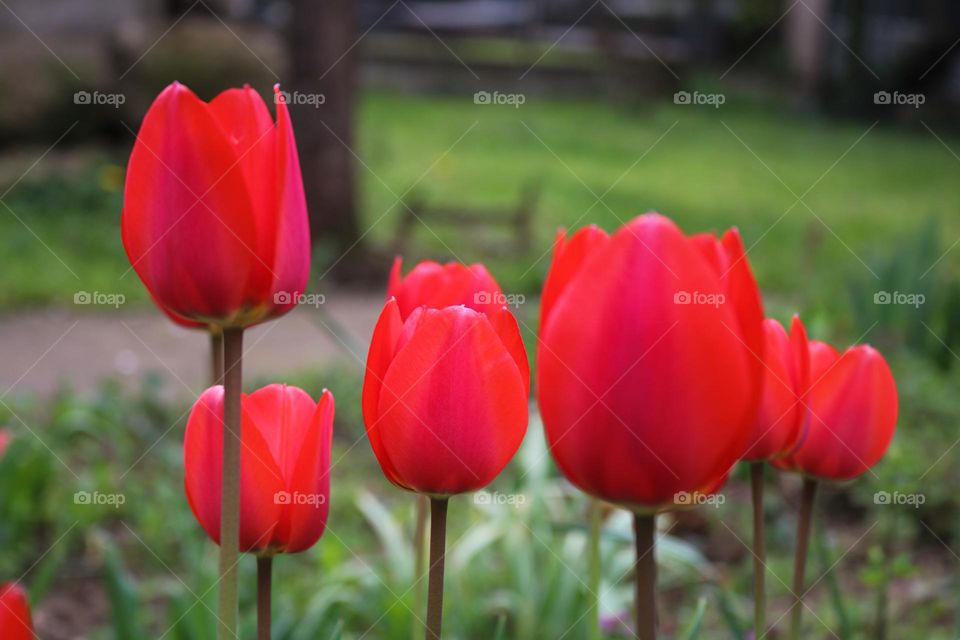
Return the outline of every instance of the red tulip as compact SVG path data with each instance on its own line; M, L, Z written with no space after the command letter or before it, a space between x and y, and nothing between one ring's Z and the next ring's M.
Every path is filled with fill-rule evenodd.
M765 360L763 391L753 431L744 459L752 461L768 460L788 453L795 449L803 437L809 414L806 395L810 382L808 339L803 325L798 316L794 316L789 337L780 323L772 319L764 320L765 344L764 356Z
M0 429L0 459L5 452L12 438L9 432L4 429Z
M503 307L504 299L500 286L483 264L464 265L453 261L443 265L433 261L421 261L405 276L401 275L402 259L398 256L394 262L389 281L387 295L396 299L401 315L404 320L419 306L435 308L460 305L485 313L496 313Z
M206 104L184 86L175 82L161 93L146 114L129 161L124 195L123 240L130 261L159 307L180 322L241 328L281 314L292 308L307 282L310 259L309 233L304 193L293 132L285 103L278 99L276 125L260 95L248 87L227 90Z
M299 552L310 548L324 532L328 512L330 453L335 398L325 389L318 404L314 402L307 393L296 387L272 384L242 397L242 424L240 542L241 550L266 554ZM223 387L215 386L206 390L195 403L186 427L184 453L186 494L192 511L210 538L219 544L221 505L223 414Z
M4 640L32 640L36 637L34 632L28 600L26 592L17 583L9 582L0 586L0 637Z
M775 466L823 479L848 480L865 473L881 459L891 442L897 421L898 397L895 380L883 356L869 345L860 345L849 348L842 355L825 342L810 341L810 377L812 381L809 393L810 421L807 434L797 450L789 455L774 461Z
M369 440L387 478L402 488L439 497L480 489L494 479L518 449L526 431L530 368L516 321L506 308L486 315L460 305L439 309L419 307L404 321L397 301L390 298L377 322L369 352L363 389L363 413Z
M742 454L758 406L763 352L762 305L738 232L732 229L720 239L710 236L687 237L668 219L655 213L634 218L610 237L595 227L584 228L568 239L560 233L543 293L536 387L549 446L562 472L577 486L591 495L640 511L673 508L674 495L714 486Z

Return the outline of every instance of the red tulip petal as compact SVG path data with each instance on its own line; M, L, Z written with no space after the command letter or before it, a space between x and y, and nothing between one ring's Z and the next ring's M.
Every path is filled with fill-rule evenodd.
M812 339L809 343L809 356L810 378L811 385L816 384L833 366L836 361L840 358L840 353L831 345L825 342Z
M421 261L405 278L400 274L401 263L398 257L394 263L387 294L397 299L402 319L406 320L417 307L441 308L460 304L484 313L494 313L505 303L500 287L482 264L468 266L454 262L442 265L433 261Z
M549 314L557 300L588 257L602 248L609 240L609 236L594 224L580 229L567 242L565 230L561 229L556 233L552 262L543 289L540 308L540 328L541 334Z
M282 507L277 498L279 493L284 490L282 471L273 458L270 447L265 437L266 431L260 428L251 418L248 411L244 408L243 415L241 465L241 479L240 548L244 551L261 551L271 544L273 534L282 514ZM244 406L249 397L244 396Z
M306 392L296 387L282 384L272 384L261 388L246 397L244 407L249 417L258 427L259 431L268 445L271 456L281 471L284 482L289 482L297 462L302 444L308 434L311 420L317 405Z
M308 281L311 261L311 237L302 175L293 128L286 103L281 100L274 100L277 104L276 143L277 183L276 215L273 222L276 227L274 238L276 243L273 266L274 281L273 286L275 307L282 312L295 304L297 295L305 290ZM290 303L278 304L276 293L289 293ZM275 96L279 95L280 89L278 84L274 88Z
M277 176L276 145L273 121L259 93L247 86L241 89L229 89L221 93L210 102L210 110L233 145L251 200L255 214L258 244L256 248L258 259L254 265L248 289L257 299L265 299L269 296L274 262L277 208Z
M129 259L151 294L177 315L196 321L217 321L234 315L247 301L247 282L258 260L255 216L237 154L209 107L184 86L174 83L162 92L146 114L130 157L125 188L122 222L123 240Z
M300 448L298 461L292 475L288 480L288 491L292 494L306 497L291 502L286 508L280 527L281 531L285 530L286 552L293 553L308 549L318 540L324 531L329 509L330 481L330 460L335 403L333 395L325 389L308 422L308 430Z
M749 446L743 458L757 462L784 455L796 448L802 436L808 413L805 394L809 383L809 351L805 332L798 318L794 317L789 337L778 321L770 319L765 320L763 326L766 335L763 391Z
M529 361L521 334L515 317L507 308L503 307L496 312L487 315L491 325L516 363L519 372L524 382L527 393L529 395L530 379L530 372Z
M486 485L499 473L519 447L526 429L527 407L525 387L513 358L487 320L480 314L464 307L448 307L442 310L426 309L419 318L408 319L407 324L417 321L418 325L410 340L399 348L387 372L379 400L379 442L403 485L419 492L442 495L474 490Z
M788 452L795 450L803 440L808 429L810 413L809 402L809 391L811 383L811 364L809 342L805 327L798 316L794 314L791 324L790 338L793 364L791 371L795 392L797 396L795 407L797 414L797 433L796 437L789 447Z
M188 502L196 518L211 539L218 542L221 511L223 386L215 386L207 389L194 404L187 422L184 438L184 453L185 485Z
M396 255L389 275L386 295L386 299L397 298L400 292L400 288L403 280L402 275L402 257Z
M34 640L35 637L29 604L26 592L16 583L8 582L0 586L0 638L7 640Z
M721 246L726 256L726 267L722 277L725 282L728 295L736 310L741 332L747 348L756 356L753 360L753 364L759 374L762 364L764 337L762 326L764 315L763 306L758 287L750 266L739 232L736 228L730 228L721 239Z
M195 403L186 427L184 448L185 482L188 501L199 522L212 540L219 542L220 526L223 448L223 386L214 386L206 390ZM283 489L282 475L272 456L269 446L244 406L242 428L240 542L242 551L266 548L280 515L280 507L275 500L275 494Z
M379 419L379 408L383 382L397 349L397 344L404 327L396 300L392 298L386 303L375 327L371 341L367 359L362 394L362 410L368 437L375 454L381 465L386 476L397 485L400 481L381 443Z

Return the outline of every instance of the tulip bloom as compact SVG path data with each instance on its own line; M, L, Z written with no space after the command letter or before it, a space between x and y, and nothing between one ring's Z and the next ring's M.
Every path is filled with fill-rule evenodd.
M0 457L2 457L6 450L12 438L9 432L4 429L0 429Z
M820 480L844 481L858 477L867 471L881 459L891 442L897 421L898 397L895 380L883 356L869 345L854 345L841 354L828 344L812 340L809 346L811 383L808 396L810 415L808 432L798 448L787 456L772 461L777 468L804 473L798 520L794 579L792 591L795 595L791 624L791 638L799 640L801 633L802 598L805 591L804 572L811 530L812 515L817 487Z
M798 316L793 316L789 337L779 321L766 319L763 325L765 337L763 390L760 404L750 441L744 459L751 461L763 461L790 453L797 447L804 435L809 415L807 404L807 392L810 382L809 347L805 329Z
M35 636L26 592L16 583L8 582L0 586L0 636L5 640L34 640Z
M763 350L762 305L738 232L733 228L719 239L705 235L687 237L670 220L658 214L645 214L632 220L610 236L595 227L584 228L568 239L560 232L542 298L537 380L538 397L550 450L565 477L587 493L642 513L674 508L674 495L715 485L742 454L755 417L759 396Z
M763 325L765 340L763 382L761 401L744 459L750 462L751 490L753 506L754 606L754 635L759 638L767 633L765 579L766 566L763 498L765 461L782 456L794 450L804 437L809 418L808 398L807 394L810 382L809 347L807 336L800 318L794 315L789 337L780 323L772 319L765 319Z
M266 555L304 551L313 545L324 532L328 512L330 452L335 400L329 391L324 391L318 404L305 392L293 386L272 384L242 398L242 436L240 538L240 550ZM220 530L224 391L220 385L206 390L195 403L186 427L184 453L186 494L193 513L211 539L219 544Z
M471 309L485 313L497 313L504 305L504 297L499 285L483 264L466 265L455 262L442 264L432 261L421 261L406 276L402 275L402 259L398 256L393 263L387 290L387 298L396 298L401 315L404 320L419 306L439 308L461 304Z
M215 326L224 328L245 327L285 313L294 306L307 281L310 261L309 230L301 175L294 137L286 105L278 99L276 124L260 96L249 87L227 90L207 104L184 86L174 82L157 97L144 118L128 164L122 220L123 242L132 265L161 309L182 324Z
M450 495L481 489L494 479L517 451L525 434L528 416L529 366L517 322L505 307L482 312L461 305L436 308L417 306L404 320L397 300L391 297L382 311L371 340L362 395L363 414L370 443L386 477L398 487L430 496L430 552L426 638L440 639L447 506Z
M812 382L809 393L810 423L807 435L797 450L785 457L774 461L775 466L821 479L834 480L849 480L865 473L883 457L893 437L898 413L898 396L895 380L883 356L872 347L865 345L851 347L841 354L828 344L817 341L810 341L810 375Z
M404 322L396 299L388 300L372 336L363 389L363 413L370 442L386 477L399 487L433 496L445 496L481 489L496 477L517 450L526 432L529 367L516 320L505 308L487 315L459 305L441 309L417 308Z

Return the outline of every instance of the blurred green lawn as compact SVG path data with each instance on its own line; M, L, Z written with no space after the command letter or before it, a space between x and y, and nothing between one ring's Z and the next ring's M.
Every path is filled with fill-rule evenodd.
M543 187L535 219L535 255L490 258L478 250L472 236L438 224L416 228L417 257L486 259L509 292L536 292L548 267L551 238L558 226L578 227L591 222L610 229L642 211L655 209L674 217L688 232L721 229L734 224L741 227L762 286L776 297L789 296L790 304L828 305L842 293L840 275L869 276L866 265L930 219L943 221L944 251L960 233L960 190L955 188L960 162L946 147L960 144L922 129L905 131L865 122L836 122L797 115L769 105L731 100L720 109L662 104L631 106L529 97L522 107L475 105L470 97L417 97L377 94L364 97L359 119L358 148L362 228L370 230L367 239L386 243L392 238L403 206L396 201L404 194L447 205L510 207L526 180L537 180ZM123 252L119 231L124 153L84 150L61 172L50 159L43 161L4 196L0 214L0 260L0 309L38 303L70 304L76 290L124 293L132 302L146 297ZM0 175L6 191L41 150Z

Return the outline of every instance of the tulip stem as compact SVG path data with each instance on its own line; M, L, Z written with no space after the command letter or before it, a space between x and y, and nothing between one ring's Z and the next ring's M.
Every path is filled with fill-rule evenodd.
M241 406L243 330L239 328L231 328L224 331L224 409L223 466L219 568L220 584L218 614L220 623L218 637L222 640L235 640L237 635L238 598L239 517L240 503L241 423Z
M210 332L211 360L211 385L218 385L222 384L223 378L224 363L223 346L224 339L222 330L218 327L211 327Z
M600 622L600 596L601 568L600 539L602 520L602 506L599 500L589 499L589 521L590 525L588 538L589 588L592 600L588 622L587 639L592 640L600 640L601 635Z
M656 640L656 565L654 549L656 524L654 514L646 514L634 513L634 528L637 560L635 570L636 592L636 639L641 640Z
M440 640L441 636L445 550L446 526L448 498L430 498L431 513L429 585L428 592L426 640Z
M414 606L413 611L418 612L423 610L423 601L424 589L421 583L423 577L426 560L426 533L430 510L430 500L426 495L418 494L416 498L416 522L414 534L414 570L413 574L414 584ZM411 638L416 637L419 633L421 622L416 614L412 619L412 631Z
M271 640L271 609L273 556L257 556L257 583L258 587L257 606L257 640Z
M765 548L763 492L764 462L750 462L750 468L753 510L753 544L754 566L754 638L759 639L765 636L765 610L766 606L765 585Z
M791 630L791 640L799 640L801 628L801 618L803 603L805 579L804 575L809 546L813 508L817 487L817 480L805 476L803 483L801 502L798 520L794 570L793 588L794 602L792 611Z

